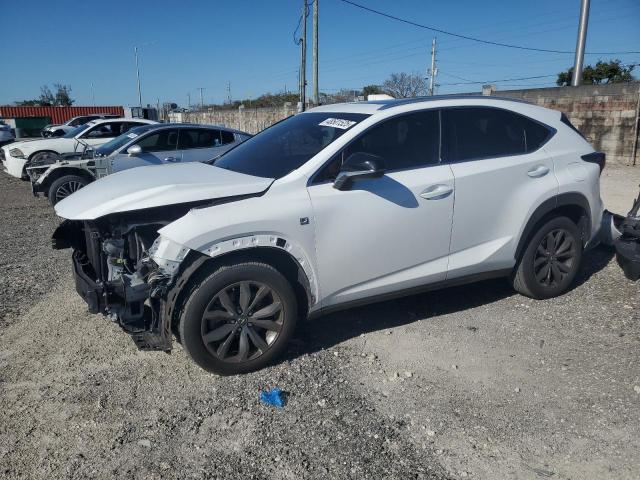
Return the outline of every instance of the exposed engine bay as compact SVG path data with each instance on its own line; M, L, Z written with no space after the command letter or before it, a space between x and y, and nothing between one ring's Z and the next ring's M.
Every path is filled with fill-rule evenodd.
M72 260L77 291L86 302L91 313L102 313L118 323L130 335L140 349L170 351L172 342L170 315L165 315L165 302L168 290L173 283L179 270L177 262L156 262L152 255L157 249L158 230L186 213L196 205L189 203L109 215L92 221L66 220L56 229L52 238L53 249L73 248ZM189 251L185 248L182 253L182 259Z

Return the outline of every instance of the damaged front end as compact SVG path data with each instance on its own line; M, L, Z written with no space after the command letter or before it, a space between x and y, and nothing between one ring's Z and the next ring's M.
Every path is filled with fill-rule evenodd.
M180 270L180 264L190 250L168 240L158 238L158 230L175 219L185 214L190 207L176 207L170 208L154 209L107 216L93 221L65 220L55 231L52 238L53 249L73 248L72 261L77 293L86 301L90 312L103 314L115 321L128 333L141 350L151 350L170 351L172 346L171 317L171 307L167 305L167 294Z
M632 207L629 213L621 222L619 226L620 236L614 240L614 244L616 251L616 258L618 263L623 270L627 278L635 281L640 279L640 194L639 194Z

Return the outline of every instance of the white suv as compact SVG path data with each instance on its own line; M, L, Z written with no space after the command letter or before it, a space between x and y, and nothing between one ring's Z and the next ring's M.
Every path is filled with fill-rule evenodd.
M595 243L603 212L599 191L599 177L605 156L595 151L561 113L514 100L468 95L322 106L279 122L219 158L213 166L200 163L151 167L117 173L89 185L56 205L57 214L66 219L54 234L54 248L72 247L77 290L93 311L112 315L142 349L171 350L173 330L190 356L203 368L221 374L241 373L262 367L284 349L298 319L358 304L490 277L508 277L517 291L538 300L559 295L568 289L578 271L584 247Z

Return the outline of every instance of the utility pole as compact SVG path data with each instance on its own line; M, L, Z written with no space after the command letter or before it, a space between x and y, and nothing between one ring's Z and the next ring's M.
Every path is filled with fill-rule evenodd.
M231 84L229 80L227 83L227 103L230 104L231 104Z
M301 17L302 25L302 35L299 41L301 48L301 62L299 74L299 93L300 97L301 111L305 111L306 103L306 57L307 35L307 23L308 7L307 0L303 0L302 19Z
M436 56L436 38L434 37L432 42L431 57L431 66L428 72L429 79L428 96L434 96L435 80L436 75L437 77Z
M139 103L139 107L142 108L141 88L140 79L139 69L138 52L138 47L134 45L134 50L136 69L137 86Z
M199 87L196 89L200 91L201 109L205 108L204 107L203 96L203 90L207 87Z
M95 98L94 83L92 82L90 83L91 91L93 106L95 107L96 105Z
M187 93L188 103L188 109L191 110L191 98L190 93Z
M318 4L319 0L313 0L313 10L312 45L313 79L313 100L315 106L319 105L319 96L318 73Z
M578 35L576 46L574 65L573 73L571 83L572 86L579 86L582 80L582 76L584 57L586 39L588 23L590 0L582 0L581 6Z

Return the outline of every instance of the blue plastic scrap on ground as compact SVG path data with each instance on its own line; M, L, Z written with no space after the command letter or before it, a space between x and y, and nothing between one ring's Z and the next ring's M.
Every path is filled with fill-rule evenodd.
M264 390L260 392L260 401L265 404L281 408L285 407L285 397L284 393L279 388L275 388L270 390Z

